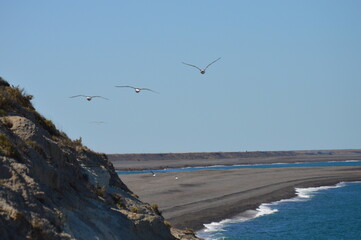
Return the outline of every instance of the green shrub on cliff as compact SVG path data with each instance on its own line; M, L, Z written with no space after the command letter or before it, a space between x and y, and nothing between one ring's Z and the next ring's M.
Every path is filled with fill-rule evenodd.
M162 222L165 224L163 225L165 225L169 228L171 228L171 223L167 221Z
M159 209L157 204L155 204L151 205L152 210L156 213L156 214L161 215L161 211Z
M116 194L111 194L111 196L113 199L116 205L119 209L121 209L125 208L126 205L125 204L123 200L123 198L120 194L114 193Z
M0 153L5 156L17 159L21 158L20 157L20 155L16 148L11 142L5 134L0 133Z
M19 105L27 109L34 109L32 105L31 101L33 97L32 95L28 95L25 91L25 90L17 86L18 87L12 87L0 85L0 109L6 110L10 111L16 109L16 105Z
M33 96L26 93L24 89L23 89L18 86L14 87L15 86L10 86L7 82L0 77L0 116L6 116L10 112L15 112L24 114L24 112L31 114L33 119L38 123L47 131L48 131L51 136L61 136L60 132L56 128L52 121L48 120L45 118L35 110L31 102Z
M59 136L60 134L60 133L56 128L54 124L51 120L48 120L36 111L34 110L31 112L33 112L35 119L35 121L41 125L46 131L48 131L51 136Z
M106 189L105 186L96 186L94 190L97 195L101 197L104 197L106 193Z
M29 140L27 140L24 142L36 151L43 157L46 158L46 155L42 147L37 143L33 141L28 139Z

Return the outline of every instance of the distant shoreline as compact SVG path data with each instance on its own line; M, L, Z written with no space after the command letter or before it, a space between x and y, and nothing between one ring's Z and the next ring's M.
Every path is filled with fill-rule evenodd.
M216 152L175 153L127 154L107 154L108 158L113 164L116 170L149 170L169 168L195 167L200 166L225 165L259 164L276 163L312 162L333 161L361 160L361 149L347 149L345 150L315 150L293 151L266 151L244 152Z
M351 166L361 166L361 160L344 160L342 161L332 161L310 162L306 162L284 163L277 163L255 164L248 164L226 165L222 165L200 166L189 167L173 168L151 169L135 170L116 170L116 173L121 176L122 175L133 174L152 173L156 174L168 172L178 172L189 171L212 170L228 170L232 169L253 168L283 168L306 167L333 167L338 166L342 167Z
M158 173L154 177L149 173L125 175L120 175L121 180L135 193L140 196L140 199L151 204L157 204L165 217L173 226L180 228L192 228L196 230L202 229L204 224L230 218L247 210L255 209L262 204L291 198L296 196L295 187L314 187L334 185L340 182L361 181L361 166L339 167L295 167L266 169L254 168L227 169ZM313 151L248 152L226 153L197 153L163 154L130 154L108 155L109 159L114 165L116 170L141 170L219 165L266 164L277 163L314 162L361 160L361 150L316 150Z

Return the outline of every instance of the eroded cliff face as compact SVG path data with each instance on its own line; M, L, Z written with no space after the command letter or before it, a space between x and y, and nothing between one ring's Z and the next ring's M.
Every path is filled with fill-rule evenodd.
M13 239L42 239L46 240L59 239L65 240L72 239L108 239L136 240L147 239L179 239L172 235L169 225L159 213L156 207L142 202L123 183L115 172L113 166L107 159L105 155L96 153L81 144L81 139L72 141L63 133L57 130L52 123L36 112L31 103L32 96L17 87L12 87L6 82L0 78L0 235L2 240ZM172 231L179 236L183 234L176 231Z

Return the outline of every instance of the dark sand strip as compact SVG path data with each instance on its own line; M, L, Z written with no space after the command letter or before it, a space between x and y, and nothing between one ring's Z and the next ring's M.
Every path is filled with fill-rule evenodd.
M295 196L294 187L304 187L334 185L342 181L361 181L361 167L307 167L303 168L254 169L210 170L206 170L186 172L168 173L159 173L154 177L150 174L121 175L120 177L127 186L134 192L139 195L142 200L151 204L157 204L162 212L164 217L176 227L181 228L192 228L196 230L203 228L203 224L230 218L247 210L251 209L255 209L261 204L290 198ZM178 179L174 179L177 175Z

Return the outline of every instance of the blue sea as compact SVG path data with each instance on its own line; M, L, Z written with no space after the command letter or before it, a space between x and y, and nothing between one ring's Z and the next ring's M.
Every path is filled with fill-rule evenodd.
M207 169L229 169L252 168L275 168L298 167L316 167L339 166L361 166L361 160L349 160L347 161L337 161L315 162L310 162L288 163L283 163L261 164L235 165L221 165L213 166L197 167L175 168L165 169L151 170L117 171L117 174L123 175L132 174L136 174L156 172L162 173L167 172L172 172L193 171L197 171Z
M336 185L311 188L296 188L297 197L290 199L286 199L271 203L265 203L261 205L255 210L249 210L231 219L227 219L219 222L204 224L205 228L197 232L197 236L209 240L282 240L286 239L294 240L298 239L317 240L361 240L361 182L343 182ZM357 160L351 160L347 161L338 161L303 163L287 163L241 165L197 167L153 170L153 172L164 172L197 171L205 169L226 169L249 168L276 168L299 167L361 166L361 161ZM131 174L150 173L150 170L142 171L118 171L117 174Z
M197 233L198 236L208 240L265 240L273 239L277 240L288 239L304 239L311 240L315 239L340 240L361 240L361 182L349 182L347 183L340 183L336 185L313 188L297 188L297 197L266 204L261 204L257 210L249 210L232 219L228 219L215 223L205 224L205 228Z

